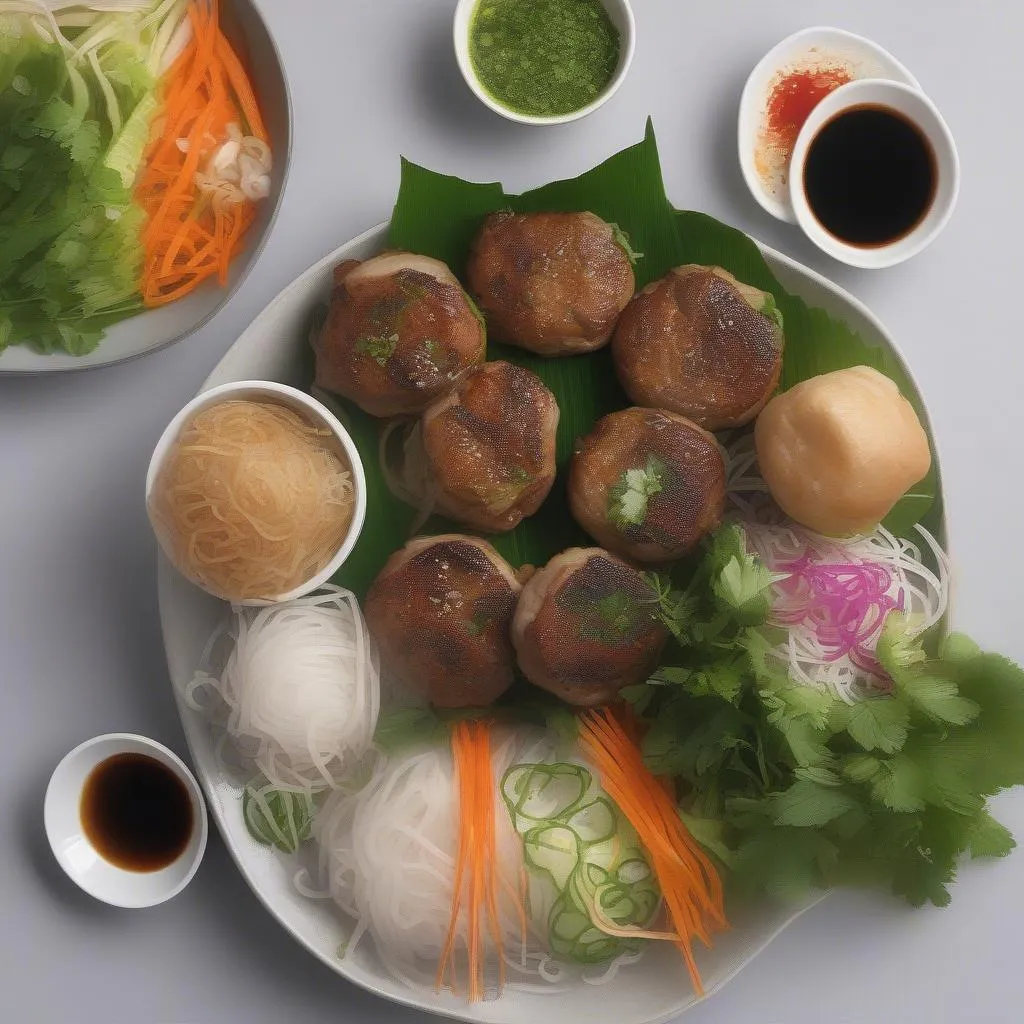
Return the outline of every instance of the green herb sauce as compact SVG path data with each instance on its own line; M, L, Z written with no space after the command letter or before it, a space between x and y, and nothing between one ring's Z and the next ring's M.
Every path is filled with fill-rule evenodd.
M470 24L470 58L474 72L485 90L501 104L516 112L537 116L556 116L575 112L595 100L613 77L619 57L619 37L600 0L480 0Z

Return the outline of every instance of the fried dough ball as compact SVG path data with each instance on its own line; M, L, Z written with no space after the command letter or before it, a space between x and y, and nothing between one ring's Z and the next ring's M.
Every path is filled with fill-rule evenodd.
M685 265L674 269L639 292L620 317L611 345L619 380L634 404L677 412L710 431L743 425L753 419L773 394L780 378L784 340L779 314L771 294L743 284L720 267Z
M514 677L514 656L509 633L513 613L521 588L513 570L487 541L454 534L414 538L388 560L366 595L364 610L368 628L379 649L382 670L407 688L421 694L438 707L453 708L489 705L511 685Z
M588 706L609 702L624 687L645 681L655 668L667 634L655 616L656 596L650 583L638 570L600 548L572 548L554 557L524 586L513 621L512 636L520 669L529 681L573 705Z
M618 316L632 297L635 285L632 266L621 232L592 213L544 213L516 214L504 212L487 216L474 241L468 267L469 287L486 316L492 337L548 357L590 352L607 344Z
M725 496L725 465L713 436L684 417L658 410L633 407L604 416L580 443L570 465L568 496L573 516L592 537L609 550L639 562L660 563L683 557L720 522Z
M858 366L811 377L771 400L755 423L755 440L760 471L775 501L791 518L817 532L830 536L844 536L873 530L909 488L926 475L932 463L928 437L912 405L900 393L896 383L871 367Z
M486 343L485 326L455 276L442 261L405 252L389 252L363 262L348 261L336 267L327 320L314 341L317 385L351 400L372 415L380 417L419 413L435 400L453 390L466 371L484 359Z

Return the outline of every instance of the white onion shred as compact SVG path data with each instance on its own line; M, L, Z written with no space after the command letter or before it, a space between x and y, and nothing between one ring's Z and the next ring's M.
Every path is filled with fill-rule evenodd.
M914 528L924 545L897 536L881 525L869 534L839 539L822 536L790 520L773 501L758 468L752 436L748 432L727 448L727 498L733 509L726 517L743 525L750 548L771 569L782 573L787 565L806 559L823 566L873 565L883 567L892 581L884 596L888 602L908 616L908 633L918 636L941 621L949 607L950 565L948 557L932 534L919 524ZM788 635L771 652L787 669L791 679L808 686L832 692L849 704L879 691L879 670L849 656L836 657L836 651L821 642L819 633L810 622L793 622L793 614L799 611L801 598L783 579L774 584L769 624L783 627ZM884 611L865 625L871 631L864 648L873 652L888 612Z
M378 662L356 599L350 592L331 586L316 595L259 609L235 607L228 637L222 629L210 639L199 669L184 697L194 709L220 718L237 751L276 788L313 792L340 787L356 772L371 747L380 707L380 688ZM211 672L214 654L226 638L235 640L221 672ZM210 690L220 699L211 703Z

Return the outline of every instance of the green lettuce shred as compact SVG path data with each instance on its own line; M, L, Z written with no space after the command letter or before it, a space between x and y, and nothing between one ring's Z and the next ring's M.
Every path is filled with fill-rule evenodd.
M813 890L841 884L883 886L914 904L947 905L959 862L966 856L1006 856L1016 843L987 810L988 797L1024 781L1024 670L1005 658L984 652L960 633L937 639L910 635L908 618L894 611L887 617L876 653L892 688L850 706L829 694L796 683L767 654L780 637L766 622L772 573L746 550L741 527L728 526L715 533L685 586L654 576L660 616L675 640L665 666L646 684L623 693L649 724L642 750L652 772L674 775L684 796L680 809L698 842L730 869L726 876L737 891L801 900Z

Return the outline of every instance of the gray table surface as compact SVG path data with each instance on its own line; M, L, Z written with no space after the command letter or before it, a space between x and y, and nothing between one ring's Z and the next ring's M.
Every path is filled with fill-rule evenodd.
M677 205L707 211L806 262L847 287L878 314L904 349L927 396L943 460L957 585L956 623L984 644L1024 661L1019 595L1024 403L1021 399L1021 132L1014 104L1024 92L1020 39L1024 23L1017 0L894 2L890 0L634 1L639 31L635 65L618 95L599 113L574 125L545 130L517 127L482 109L460 81L449 43L453 0L262 0L290 77L295 107L295 156L281 215L263 257L239 293L205 331L140 362L82 375L0 381L0 750L0 1020L12 1024L298 1024L424 1020L348 985L292 942L253 897L215 835L194 884L169 905L133 913L104 908L70 886L51 859L41 828L42 795L50 770L67 749L96 732L141 730L186 753L166 674L157 615L153 545L142 502L144 471L157 436L239 333L276 292L321 255L388 215L398 183L399 153L437 169L520 188L579 172L640 137L647 113L655 117L669 194ZM748 70L778 38L813 24L834 24L872 36L910 66L945 114L960 146L964 186L956 216L936 245L907 265L877 273L847 270L816 252L790 227L773 222L746 194L737 166L734 137L738 95ZM950 909L912 911L880 895L839 894L806 915L724 991L686 1018L693 1024L776 1024L1020 1021L1024 990L1018 939L1024 902L1024 851L1009 860L964 871ZM997 800L999 817L1024 836L1024 792Z

